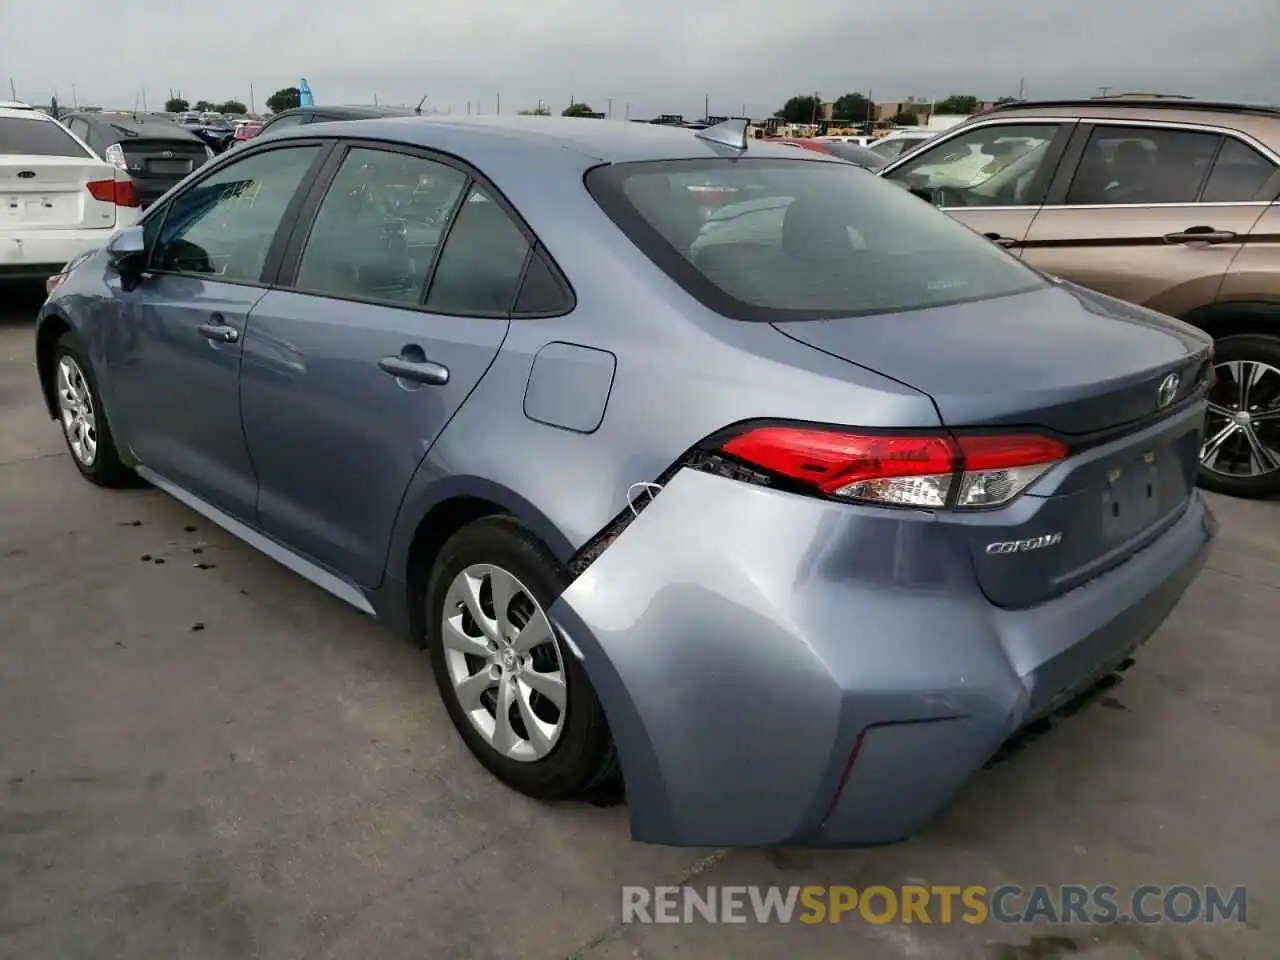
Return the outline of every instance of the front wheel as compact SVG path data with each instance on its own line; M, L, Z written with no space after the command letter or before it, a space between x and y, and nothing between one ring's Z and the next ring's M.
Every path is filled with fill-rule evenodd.
M1243 335L1224 338L1216 343L1214 360L1216 381L1210 390L1204 442L1201 452L1200 484L1207 489L1238 497L1262 497L1280 494L1280 338L1258 335Z
M107 487L123 487L136 483L136 477L120 460L92 370L75 334L69 331L62 334L56 342L51 363L58 419L73 462L84 477L97 485Z
M546 547L510 517L487 517L468 525L448 540L434 566L426 594L429 649L437 685L452 721L471 751L489 771L511 787L538 800L588 796L616 775L616 755L603 710L582 667L552 625L546 610L568 583L567 575Z

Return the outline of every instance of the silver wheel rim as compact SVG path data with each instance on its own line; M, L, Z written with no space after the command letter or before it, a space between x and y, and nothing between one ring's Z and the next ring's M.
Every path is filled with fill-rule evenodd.
M1280 471L1280 369L1272 365L1255 361L1231 361L1215 364L1216 382L1210 391L1204 443L1201 450L1201 464L1206 469L1221 476L1240 479L1262 476Z
M553 750L563 730L566 713L566 674L550 621L530 590L509 572L495 565L477 564L466 568L453 579L445 598L440 634L446 668L453 692L472 726L498 754L524 763L540 760Z
M56 386L61 422L70 449L77 462L86 467L92 467L96 459L98 440L94 399L86 378L78 363L70 355L62 355L58 361Z

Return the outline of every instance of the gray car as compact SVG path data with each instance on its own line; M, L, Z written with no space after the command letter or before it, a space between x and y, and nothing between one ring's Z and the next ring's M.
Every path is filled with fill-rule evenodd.
M1166 617L1201 567L1216 525L1194 486L1211 362L1210 339L1184 324L1042 275L912 195L835 158L751 141L734 125L702 131L558 118L404 118L312 125L255 142L202 168L110 244L55 276L35 334L41 386L81 473L104 486L145 479L334 595L425 645L451 719L475 756L504 783L537 798L584 796L624 782L636 839L675 844L868 844L906 837L931 818L970 775L1112 674Z

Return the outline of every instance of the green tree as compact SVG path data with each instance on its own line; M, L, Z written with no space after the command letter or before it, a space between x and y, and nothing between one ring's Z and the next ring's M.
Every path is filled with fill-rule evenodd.
M234 100L229 100L215 107L217 112L228 115L243 115L247 113L247 107L241 102Z
M189 102L181 97L175 97L166 101L164 110L169 113L183 113L189 109Z
M529 109L524 109L519 111L519 115L530 116L550 116L550 110L546 106L539 104L537 107Z
M582 117L592 115L594 112L590 105L580 102L573 102L562 111L562 116L569 117Z
M901 112L893 118L893 124L901 126L914 126L919 124L919 118L917 114L912 112Z
M288 87L277 91L267 98L266 104L271 112L276 113L286 110L299 107L301 95L300 90L296 87Z
M862 93L845 93L834 102L832 116L834 120L842 121L863 122L872 117L872 104Z
M781 109L775 112L774 116L790 123L809 123L813 122L820 106L817 99L811 95L804 95L790 97Z
M972 113L977 109L978 101L976 96L966 94L964 95L952 95L934 105L933 113L948 115L967 115Z
M192 109L199 112L209 112L215 110L215 104L206 100L198 100Z

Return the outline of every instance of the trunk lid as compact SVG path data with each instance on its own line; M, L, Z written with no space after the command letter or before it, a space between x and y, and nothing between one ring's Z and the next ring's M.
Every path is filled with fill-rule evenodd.
M116 179L116 169L109 163L86 157L0 155L0 233L29 230L90 229L109 227L115 224L116 210L114 203L97 200L89 192L86 185L91 181Z
M773 324L784 335L909 385L931 396L946 427L1048 432L1066 442L1072 452L1009 505L988 511L940 513L942 521L953 525L969 551L981 587L992 602L1005 607L1029 606L1059 595L1121 563L1148 544L1182 513L1195 487L1204 409L1188 401L1203 394L1209 370L1210 338L1178 322L1064 283L1033 293L888 316ZM1172 398L1159 396L1170 374L1178 378ZM856 423L856 416L831 419Z
M139 139L123 140L120 145L130 174L135 180L148 179L161 179L174 184L202 165L208 159L205 145L194 138L187 140Z

